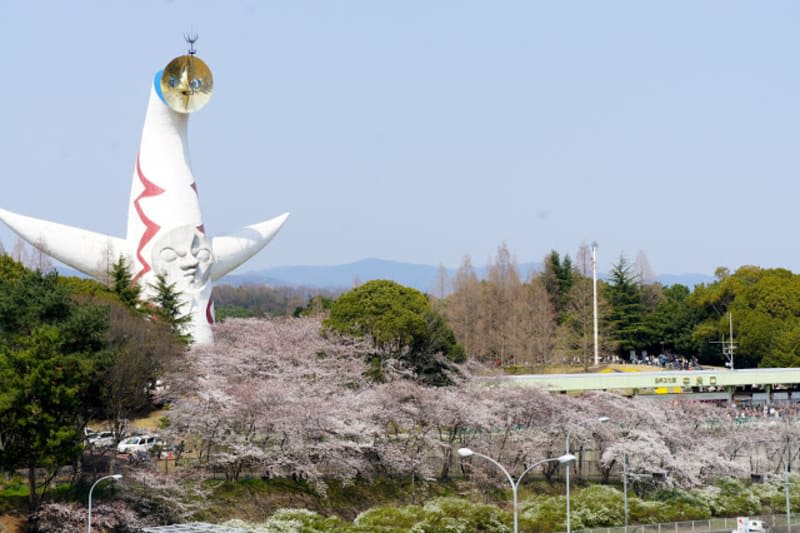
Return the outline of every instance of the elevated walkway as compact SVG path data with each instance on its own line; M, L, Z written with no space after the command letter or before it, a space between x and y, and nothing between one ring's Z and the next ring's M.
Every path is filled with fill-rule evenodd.
M537 374L489 377L480 380L488 386L507 387L533 387L548 391L565 393L594 390L617 391L633 395L651 394L666 398L679 396L702 400L733 401L739 399L755 402L786 401L800 402L800 368L764 368L766 369L718 370L689 370L595 373L553 374Z

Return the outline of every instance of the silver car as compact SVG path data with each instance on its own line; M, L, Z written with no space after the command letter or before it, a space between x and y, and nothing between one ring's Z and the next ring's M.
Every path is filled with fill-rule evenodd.
M117 451L120 453L134 454L138 452L147 452L156 445L162 444L157 435L149 434L129 437L121 441L117 446Z
M116 442L113 432L98 432L88 436L88 441L89 445L95 448L106 448L114 446Z

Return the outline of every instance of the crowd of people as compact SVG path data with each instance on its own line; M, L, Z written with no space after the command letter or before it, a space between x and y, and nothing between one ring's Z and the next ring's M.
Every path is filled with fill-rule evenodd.
M659 366L667 370L701 370L702 367L695 356L688 357L672 354L666 354L662 353L658 355L650 355L646 352L642 353L641 357L637 357L635 352L631 351L629 357L629 364L643 364L653 366Z
M778 418L788 420L797 420L800 416L800 404L792 402L782 401L774 401L767 404L759 404L739 402L735 403L730 406L729 417L739 422L745 422L752 419L761 418Z

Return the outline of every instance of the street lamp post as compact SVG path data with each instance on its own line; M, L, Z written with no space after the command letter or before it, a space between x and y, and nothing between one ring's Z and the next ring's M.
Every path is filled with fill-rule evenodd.
M468 448L460 448L457 453L462 457L469 457L473 455L486 459L498 467L506 476L510 483L512 488L513 506L513 532L518 533L518 488L521 481L525 474L534 468L547 462L557 461L561 464L568 465L576 460L575 456L570 454L566 454L556 458L550 458L534 463L523 471L515 481L508 471L498 462L490 457L481 453L475 452Z
M790 501L789 478L788 465L784 462L784 484L785 502L787 526L787 531L791 533L791 506Z
M92 529L92 494L94 489L97 484L104 480L110 479L114 480L118 480L122 478L122 474L114 474L102 477L96 480L91 487L89 492L88 501L88 533L91 533Z
M598 315L597 292L597 247L598 245L596 241L592 243L592 266L593 288L593 331L594 365L599 366L598 326Z
M565 473L566 497L566 533L570 533L571 531L570 493L570 466L567 465ZM565 450L566 454L570 455L570 437L574 427L568 430L565 441ZM605 416L597 417L597 422L605 422L609 420L609 417Z
M639 473L637 472L629 473L627 468L628 464L627 459L627 454L623 454L623 487L624 509L624 532L627 533L629 519L627 490L628 480L629 476L635 479L646 479L661 480L665 479L666 472L658 472L656 471L648 473Z
M787 531L791 533L792 530L791 525L791 506L790 501L789 478L789 472L790 470L789 461L791 461L791 457L790 440L788 434L787 435L786 449L787 453L786 461L784 459L784 486L787 527Z
M623 484L624 506L624 533L627 533L628 529L628 510L627 487L627 454L623 454Z

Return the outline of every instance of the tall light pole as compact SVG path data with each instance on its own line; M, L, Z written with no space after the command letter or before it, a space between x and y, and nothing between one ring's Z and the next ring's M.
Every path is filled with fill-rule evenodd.
M97 484L104 480L110 479L114 480L118 480L122 478L122 474L114 474L102 477L96 480L91 487L89 492L88 501L88 533L91 533L92 529L92 494L94 489Z
M598 243L595 241L591 243L592 257L593 294L593 331L594 365L599 366L598 326L598 315L597 292L597 249Z
M570 465L567 465L565 473L566 497L566 533L570 533L571 531L570 493ZM568 456L570 453L570 437L574 427L568 430L565 441L565 451ZM603 423L610 419L606 416L597 417L597 421Z
M639 473L638 472L630 473L627 470L627 454L623 453L623 487L624 509L624 531L627 533L628 529L629 515L628 511L627 482L629 477L632 477L636 479L644 479L663 480L666 476L666 472L661 472Z
M787 432L786 448L787 452L787 456L784 462L784 485L785 499L787 523L787 531L791 533L791 506L790 501L789 478L789 463L791 460L791 454L790 439Z
M518 533L518 488L521 481L527 472L538 466L547 462L558 461L559 463L568 465L575 461L575 456L570 454L566 454L556 458L550 458L534 463L523 471L515 481L506 469L500 463L488 456L474 451L468 448L460 448L457 453L462 457L469 457L473 455L486 459L498 467L507 477L512 487L513 505L513 532Z
M627 481L628 477L627 472L627 454L623 454L623 484L624 506L624 533L627 533L628 529L628 521L629 517L628 512L627 485Z

